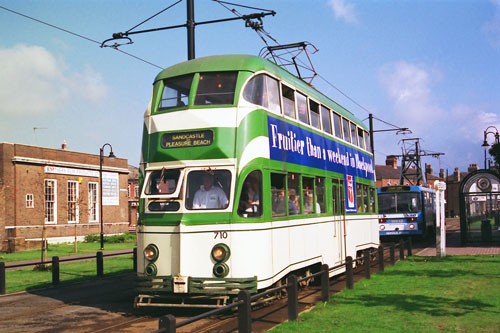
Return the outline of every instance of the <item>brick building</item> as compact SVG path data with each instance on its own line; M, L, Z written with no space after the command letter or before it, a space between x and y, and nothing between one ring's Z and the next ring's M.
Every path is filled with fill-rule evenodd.
M99 155L87 154L68 151L64 149L54 149L11 143L0 143L0 251L15 251L39 246L43 233L49 242L73 241L76 236L80 241L86 234L100 234L100 212ZM127 232L129 223L129 215L127 194L128 176L127 160L119 158L111 159L104 157L103 166L103 181L102 206L104 234L115 234Z

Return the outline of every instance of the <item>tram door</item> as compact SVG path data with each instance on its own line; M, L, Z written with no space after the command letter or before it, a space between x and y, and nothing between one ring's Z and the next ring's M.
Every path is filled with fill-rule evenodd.
M335 244L335 264L340 264L343 260L345 256L345 208L344 187L343 180L332 179L332 201L333 207L334 229L333 237Z

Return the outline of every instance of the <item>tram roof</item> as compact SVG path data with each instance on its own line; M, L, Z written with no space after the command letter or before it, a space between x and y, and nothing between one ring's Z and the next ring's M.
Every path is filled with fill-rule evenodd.
M299 90L320 101L327 99L329 101L324 104L333 104L335 111L346 114L352 119L366 128L359 119L356 118L353 113L345 108L304 81L289 72L285 69L266 59L257 56L249 55L214 55L195 59L176 64L161 71L156 77L154 82L168 78L188 74L202 72L227 71L246 71L255 72L264 71L282 79Z

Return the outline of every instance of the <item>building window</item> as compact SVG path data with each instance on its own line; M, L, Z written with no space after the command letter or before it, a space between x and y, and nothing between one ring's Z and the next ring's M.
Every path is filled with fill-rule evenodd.
M97 183L90 183L89 181L88 187L89 185L88 195L89 217L89 222L98 222L98 209L97 211L98 204L97 200L98 196L97 191Z
M26 194L26 208L34 208L34 199L33 194Z
M78 182L76 181L68 181L67 190L67 198L68 222L72 222L77 223L78 221Z
M44 199L45 221L48 223L57 223L56 217L57 215L57 185L56 180L49 180L45 179L44 192L45 194Z
M137 198L139 197L139 185L136 184L134 187L134 197Z

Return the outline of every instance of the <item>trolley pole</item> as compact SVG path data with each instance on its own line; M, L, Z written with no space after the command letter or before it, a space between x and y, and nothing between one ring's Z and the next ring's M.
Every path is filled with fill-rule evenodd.
M187 30L188 52L188 60L196 59L195 58L195 31L194 8L194 0L187 0L187 21L186 26Z

